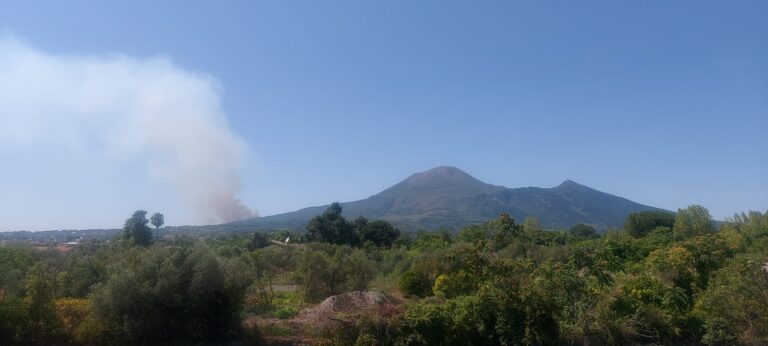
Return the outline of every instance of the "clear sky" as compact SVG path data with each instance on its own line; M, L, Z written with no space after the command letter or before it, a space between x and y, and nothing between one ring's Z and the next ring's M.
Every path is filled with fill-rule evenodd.
M193 199L225 191L265 216L313 205L366 198L416 172L440 165L454 165L486 182L510 187L531 186L552 187L567 179L645 204L674 210L694 203L704 205L719 219L740 211L768 209L768 1L164 1L0 1L0 46L5 46L0 68L17 79L0 76L1 137L0 144L0 230L117 227L137 208L165 212L168 225L203 223ZM125 135L122 123L145 107L147 97L181 99L168 105L161 100L151 104L138 123L156 128L156 117L167 118L155 135ZM195 120L203 130L193 132L185 116L202 108ZM197 144L207 161L189 157L184 150ZM206 172L205 162L224 169ZM168 156L174 164L154 165ZM199 179L213 176L212 188ZM242 185L222 183L238 177Z

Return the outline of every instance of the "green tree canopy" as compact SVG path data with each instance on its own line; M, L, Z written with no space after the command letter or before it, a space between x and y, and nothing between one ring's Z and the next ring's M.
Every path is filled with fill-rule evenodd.
M400 231L387 221L381 220L375 220L365 224L365 226L360 230L361 242L372 241L376 246L383 247L390 247L395 240L401 235Z
M354 249L346 245L338 245L314 243L307 246L295 274L305 301L316 302L330 296L354 290L364 290L375 275L375 263L368 259L363 251L359 249Z
M132 241L135 245L144 246L149 246L152 242L152 236L151 231L147 224L149 222L146 217L147 211L142 210L138 210L129 218L125 221L124 230L124 238Z
M631 235L637 238L645 236L651 231L659 227L667 227L672 228L675 220L675 215L672 213L661 211L644 211L640 212L629 214L624 223L624 229Z
M570 228L569 232L572 235L579 238L591 238L597 236L597 231L595 227L582 223L578 223Z
M768 259L765 255L742 255L735 258L725 267L714 273L713 282L696 303L694 312L705 321L706 333L701 340L705 343L713 345L728 344L738 344L749 345L764 344L768 337L768 280L768 274L764 268Z
M252 251L263 248L269 245L270 241L265 233L256 231L246 246L249 251Z
M684 209L679 209L674 221L673 229L676 234L683 237L690 237L698 235L702 235L710 233L714 231L714 222L709 212L705 207L698 205L692 205Z
M307 224L306 228L308 235L311 240L336 244L347 244L355 246L359 245L360 241L358 236L353 227L342 215L342 208L339 202L334 202L329 208L320 215L315 217Z
M241 325L240 316L245 289L251 284L252 273L248 272L241 259L235 258L228 260L216 256L214 252L204 246L184 245L180 246L147 248L133 253L137 257L123 263L124 267L114 273L104 282L97 285L90 297L92 316L100 327L105 329L103 337L114 337L126 344L143 344L168 342L179 343L201 341L221 342L235 336ZM108 340L101 340L96 344L109 344Z
M156 236L160 237L159 236L159 228L163 226L164 222L164 218L163 214L159 213L154 213L150 219L151 224L156 228Z

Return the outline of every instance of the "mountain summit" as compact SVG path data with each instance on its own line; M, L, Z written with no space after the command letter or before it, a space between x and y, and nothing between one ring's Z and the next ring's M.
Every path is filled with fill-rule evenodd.
M401 202L432 205L445 203L453 200L502 191L504 187L487 184L454 167L442 166L423 172L413 174L408 178L372 197L379 199L383 198Z
M545 228L566 228L580 222L594 225L599 228L620 227L629 213L647 210L660 210L605 193L568 180L553 188L539 188L535 187L511 188L484 183L456 167L441 166L423 172L417 173L381 192L366 199L343 203L344 215L350 219L362 216L371 219L386 219L403 228L412 229L459 228L493 219L503 212L507 212L520 222L527 216L536 216ZM311 218L326 209L327 205L302 209L294 212L239 221L234 224L271 228L302 229Z
M414 186L446 186L450 187L452 185L487 185L463 171L455 167L449 166L440 166L427 171L414 174L399 184Z

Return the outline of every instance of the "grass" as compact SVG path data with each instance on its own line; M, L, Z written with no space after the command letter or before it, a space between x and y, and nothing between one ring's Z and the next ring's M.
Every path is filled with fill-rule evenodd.
M399 275L393 273L389 273L391 274L377 276L369 285L369 290L384 292L393 293L399 292Z
M255 315L265 317L274 317L282 319L286 319L295 315L304 308L308 307L310 305L303 302L298 292L284 291L275 292L271 304L252 304L246 306L246 311Z
M295 308L299 310L309 305L304 303L299 293L297 292L282 291L280 292L275 292L273 300L273 305L277 307L291 307Z
M299 310L297 307L289 306L285 306L277 309L272 312L272 314L275 318L282 319L288 319L298 314Z

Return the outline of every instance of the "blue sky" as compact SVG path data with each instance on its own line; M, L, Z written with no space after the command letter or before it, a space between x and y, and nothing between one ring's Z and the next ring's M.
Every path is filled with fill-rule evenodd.
M243 1L239 2L137 1L74 2L0 1L0 34L42 54L60 57L127 57L138 62L160 60L210 83L233 136L242 140L244 149L238 170L243 187L237 194L245 205L267 215L330 202L364 199L416 172L440 165L454 165L487 182L507 186L554 186L567 179L642 203L674 210L694 203L704 205L719 219L740 211L768 209L768 3L764 1L586 1L468 2L440 1ZM181 196L162 179L152 179L138 157L123 161L102 158L90 148L60 151L60 145L39 142L0 146L3 167L0 182L0 230L117 227L135 208L164 211L169 225L201 222Z

